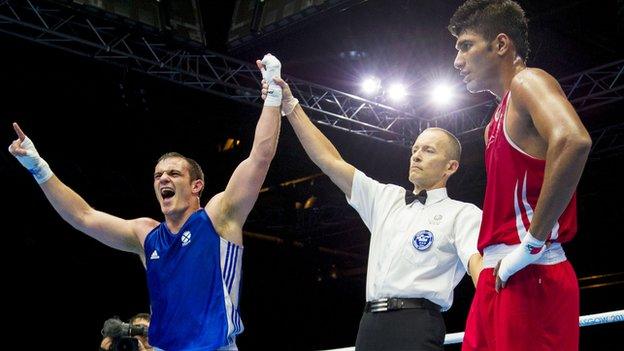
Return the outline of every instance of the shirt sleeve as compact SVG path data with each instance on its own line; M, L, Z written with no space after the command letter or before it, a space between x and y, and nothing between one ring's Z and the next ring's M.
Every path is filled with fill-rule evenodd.
M388 190L389 186L381 183L367 176L362 172L356 169L355 172L351 189L351 196L347 197L347 201L358 213L372 234L375 222L380 216L379 214L388 210L388 201L384 201L384 193Z
M471 255L479 253L477 246L478 238L482 216L482 211L476 206L469 204L461 210L456 219L454 229L455 246L459 257L465 269L468 273L468 263Z

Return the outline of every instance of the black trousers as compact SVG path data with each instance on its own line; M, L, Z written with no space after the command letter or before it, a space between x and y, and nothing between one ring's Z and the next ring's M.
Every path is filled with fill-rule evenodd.
M356 351L442 351L446 329L441 313L430 309L403 309L394 311L380 312L365 312L361 318L355 347Z

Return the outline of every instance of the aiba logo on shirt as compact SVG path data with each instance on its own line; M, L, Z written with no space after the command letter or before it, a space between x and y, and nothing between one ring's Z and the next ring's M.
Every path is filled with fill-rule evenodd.
M432 245L434 237L432 232L428 230L423 230L418 232L413 236L412 243L415 248L420 251L424 251L426 250Z
M191 233L190 231L186 231L182 234L181 238L182 246L184 246L188 245L191 241Z

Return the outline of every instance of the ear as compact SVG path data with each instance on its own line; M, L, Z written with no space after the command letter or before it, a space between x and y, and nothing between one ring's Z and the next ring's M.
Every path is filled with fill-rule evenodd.
M200 179L197 179L192 182L192 193L198 196L201 192L204 186L204 182Z
M507 34L503 33L499 33L496 37L493 42L494 47L493 48L497 55L502 56L509 52L512 48L513 43L511 39Z
M449 177L454 174L458 170L459 166L459 162L456 160L450 160L448 163L447 171L445 172L447 175L447 177Z

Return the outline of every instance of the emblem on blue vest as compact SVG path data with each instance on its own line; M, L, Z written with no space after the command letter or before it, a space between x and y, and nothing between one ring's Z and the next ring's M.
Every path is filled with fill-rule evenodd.
M191 241L191 235L192 235L190 231L185 231L182 235L181 239L182 245L183 246L184 246L188 245Z
M412 243L415 248L420 251L424 251L426 250L432 245L434 237L432 232L428 230L423 230L416 233L413 238Z

